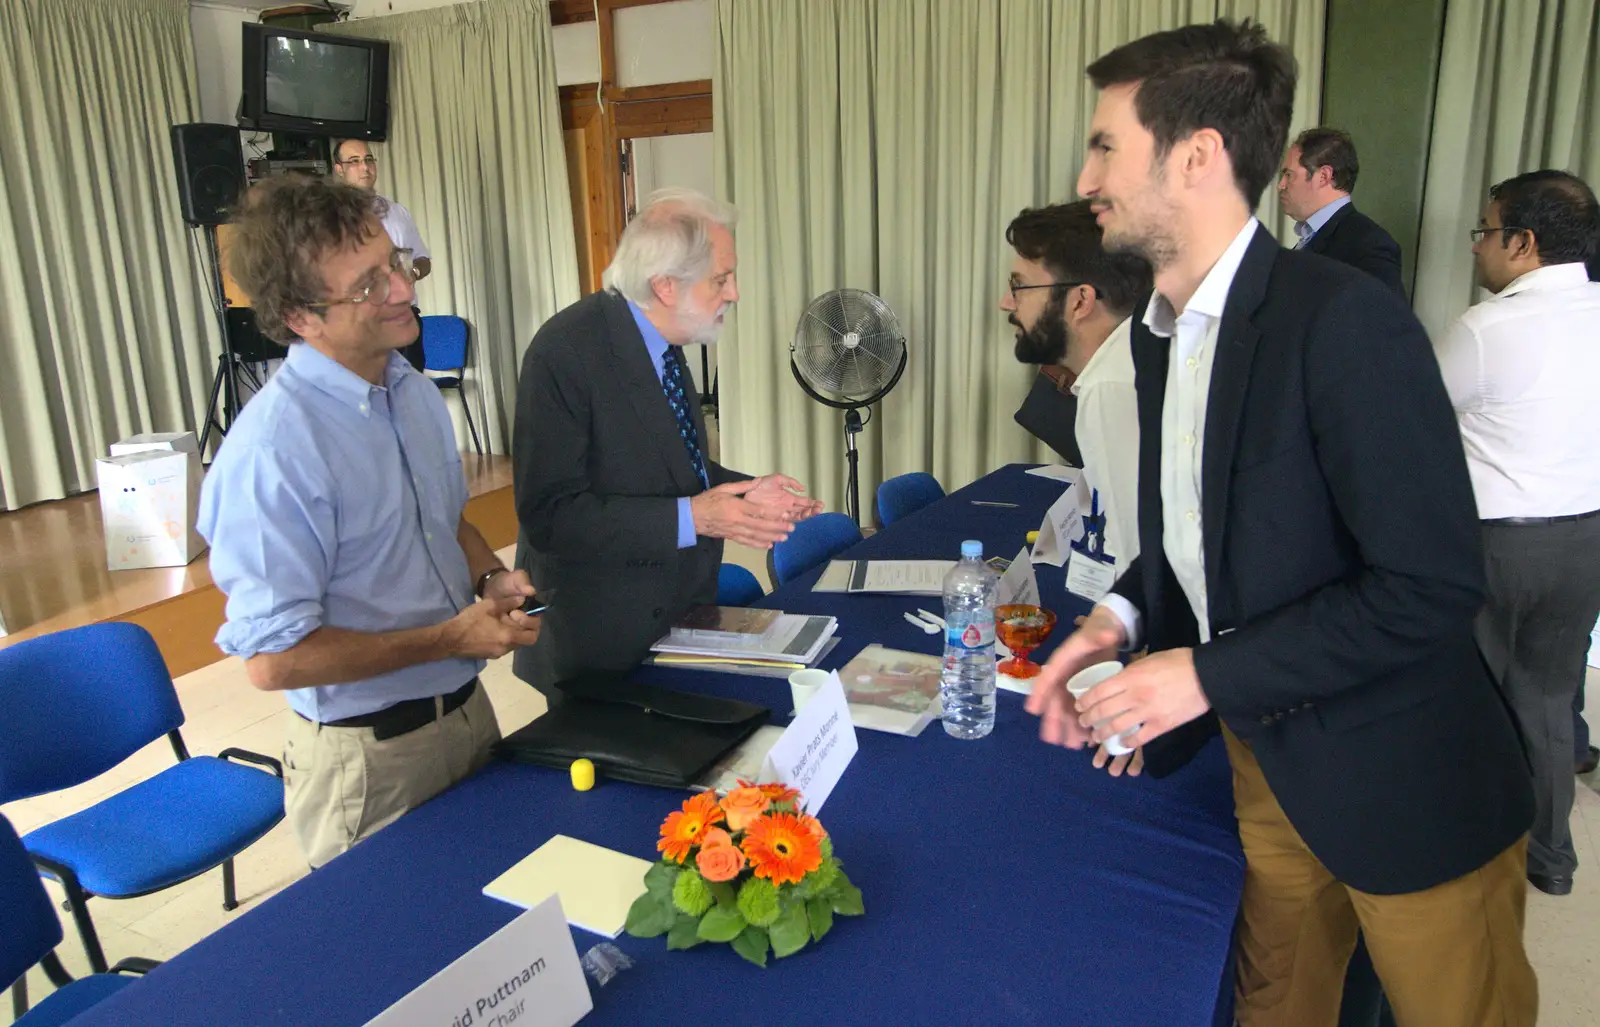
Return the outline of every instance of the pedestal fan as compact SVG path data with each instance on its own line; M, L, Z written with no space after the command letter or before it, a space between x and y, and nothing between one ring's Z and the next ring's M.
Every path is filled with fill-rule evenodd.
M802 314L791 347L791 370L796 380L813 400L843 411L847 463L846 512L860 525L857 436L865 425L862 413L883 398L897 383L907 364L907 347L896 316L880 297L858 289L837 289L815 298Z

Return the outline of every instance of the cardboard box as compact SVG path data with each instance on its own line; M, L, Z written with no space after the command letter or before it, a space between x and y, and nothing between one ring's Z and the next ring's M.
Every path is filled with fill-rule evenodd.
M97 472L109 570L119 570L188 565L208 547L194 527L203 472L197 440L192 432L138 435L112 445L110 458L97 460Z

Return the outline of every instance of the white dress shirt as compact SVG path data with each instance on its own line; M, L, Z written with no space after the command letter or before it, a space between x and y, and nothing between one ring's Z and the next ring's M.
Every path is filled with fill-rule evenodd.
M1134 368L1131 351L1131 317L1118 324L1084 367L1071 388L1078 401L1074 430L1090 486L1098 492L1102 510L1106 513L1106 553L1115 558L1115 569L1120 573L1139 555L1137 511L1138 449L1139 434Z
M396 247L411 250L413 259L423 258L431 260L431 255L410 212L399 202L385 197L388 207L382 221L383 227Z
M1564 516L1600 510L1600 284L1590 282L1581 262L1542 267L1518 277L1500 293L1468 309L1447 330L1434 347L1459 422L1480 518Z
M1169 349L1169 366L1163 405L1161 449L1164 554L1195 615L1202 643L1211 640L1203 550L1202 483L1205 420L1218 332L1228 296L1240 266L1260 224L1252 216L1210 270L1180 314L1160 292L1151 296L1143 321L1153 334L1174 340ZM1140 612L1122 596L1111 594L1101 601L1119 617L1126 631L1128 648L1140 648Z
M1294 230L1298 238L1295 249L1301 249L1308 245L1313 236L1323 228L1334 215L1352 202L1351 197L1347 194L1330 202L1312 214L1304 221L1295 223Z

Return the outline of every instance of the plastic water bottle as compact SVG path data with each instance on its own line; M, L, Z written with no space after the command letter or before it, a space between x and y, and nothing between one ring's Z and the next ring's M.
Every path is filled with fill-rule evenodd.
M985 737L993 730L995 715L995 609L999 577L983 560L982 542L970 540L962 542L960 561L943 580L943 600L946 629L941 687L942 719L946 734L968 740Z

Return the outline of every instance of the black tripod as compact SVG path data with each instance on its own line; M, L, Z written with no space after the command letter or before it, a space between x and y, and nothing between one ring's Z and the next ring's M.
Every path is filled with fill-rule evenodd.
M210 263L213 306L222 343L222 348L210 391L205 423L199 442L200 452L204 457L212 430L216 429L219 436L225 436L239 412L239 395L236 361L226 315L227 303L222 275L220 255L214 228L205 227L203 231L207 243L206 252ZM220 419L218 412L219 397L223 404Z

